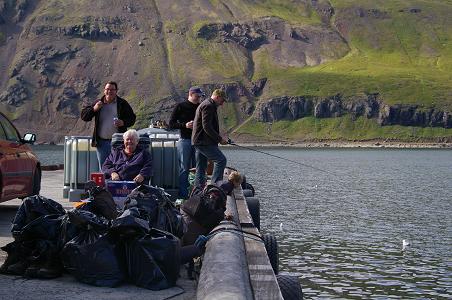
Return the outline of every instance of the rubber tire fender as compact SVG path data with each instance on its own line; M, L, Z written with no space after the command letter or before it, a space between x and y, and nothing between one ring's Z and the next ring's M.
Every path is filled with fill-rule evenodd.
M273 270L276 276L279 272L279 257L277 240L275 236L270 234L263 234L262 236L269 260Z
M293 275L285 275L279 274L281 275L276 275L277 281L282 295L284 300L296 300L303 299L302 289L298 277Z
M246 201L254 226L259 230L260 230L260 202L258 198L254 197L245 197Z
M242 183L242 189L245 190L251 190L252 195L254 198L255 194L255 190L253 186L249 183L245 182L246 183Z

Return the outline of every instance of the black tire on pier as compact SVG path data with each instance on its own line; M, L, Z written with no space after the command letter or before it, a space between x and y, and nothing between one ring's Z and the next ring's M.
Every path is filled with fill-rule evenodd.
M252 197L254 196L252 190L248 189L244 189L242 190L243 192L244 197Z
M275 275L277 275L279 271L279 257L277 240L275 236L270 234L263 234L262 237L267 253L269 259Z
M296 300L303 299L302 289L299 280L300 279L296 276L290 275L277 275L276 278L282 294L284 300Z
M39 194L41 187L41 170L38 168L36 168L34 173L33 180L33 187L31 196L32 195L39 195Z
M254 197L246 197L247 206L253 221L255 227L259 230L260 230L260 203L258 198Z
M255 194L255 190L253 186L249 183L245 182L246 183L242 183L242 189L245 190L251 190L251 191L253 198Z

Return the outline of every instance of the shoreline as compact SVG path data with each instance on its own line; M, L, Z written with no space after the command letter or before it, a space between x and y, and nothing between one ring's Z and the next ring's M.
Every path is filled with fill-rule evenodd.
M336 148L353 149L357 148L370 149L452 149L452 143L418 143L400 142L390 141L392 142L385 141L351 142L341 141L303 142L243 142L237 141L239 146L250 147L262 147L266 148L275 147L302 148L310 148L314 149L319 148Z
M421 142L417 143L413 142L383 141L367 141L363 142L337 141L322 141L318 142L314 141L296 142L269 142L271 141L263 142L253 142L234 140L234 142L244 146L253 147L281 147L304 148L396 148L419 149L447 149L452 148L452 142ZM60 146L64 146L64 144L42 143L36 145L40 146L45 145Z

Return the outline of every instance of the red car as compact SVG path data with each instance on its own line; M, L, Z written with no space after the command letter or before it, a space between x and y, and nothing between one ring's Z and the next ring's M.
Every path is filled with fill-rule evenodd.
M21 139L19 132L3 113L0 112L0 202L16 198L22 198L32 195L39 194L41 186L41 169L39 161L28 144L33 144L36 139L36 135L32 133L27 133Z

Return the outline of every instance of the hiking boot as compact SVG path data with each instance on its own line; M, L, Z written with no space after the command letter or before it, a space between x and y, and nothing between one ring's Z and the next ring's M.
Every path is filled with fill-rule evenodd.
M7 272L10 274L17 275L23 275L26 269L28 268L29 264L27 261L23 260L11 265L7 268Z

